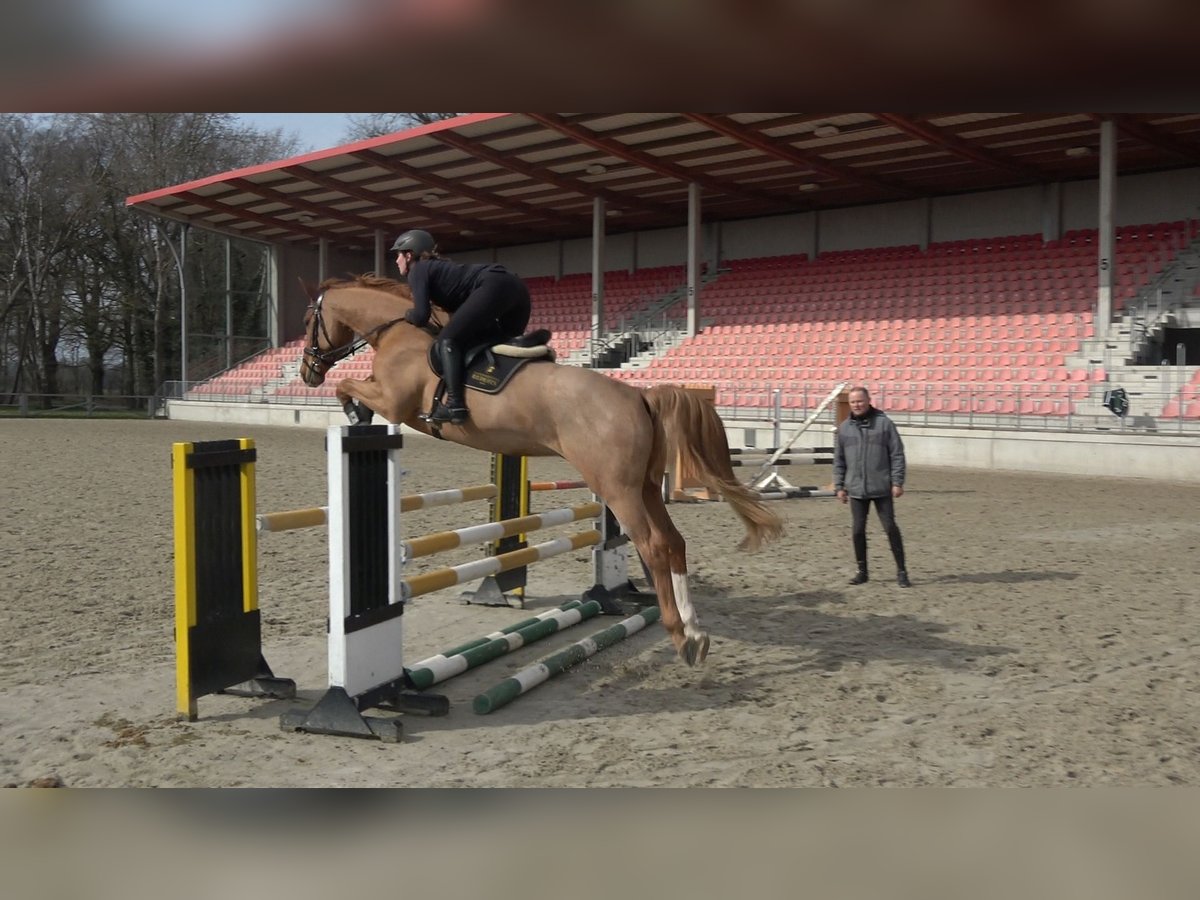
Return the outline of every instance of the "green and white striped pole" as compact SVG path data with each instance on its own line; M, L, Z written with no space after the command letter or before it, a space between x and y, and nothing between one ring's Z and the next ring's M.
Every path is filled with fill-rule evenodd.
M522 694L569 668L659 620L660 612L657 606L649 607L618 623L595 633L543 659L531 666L506 679L474 698L473 708L476 714L486 714L505 705Z
M537 615L517 622L500 630L472 640L443 651L427 659L430 660L448 657L460 654L472 648L486 643L492 640L534 624L555 614L555 610L548 610ZM557 607L558 610L568 610L583 605L581 600L570 600ZM413 669L426 665L428 660L423 660L413 665Z
M414 689L422 690L496 658L598 614L601 608L598 601L589 601L568 609L556 609L536 618L533 622L457 653L432 657L422 661L406 672L407 679Z

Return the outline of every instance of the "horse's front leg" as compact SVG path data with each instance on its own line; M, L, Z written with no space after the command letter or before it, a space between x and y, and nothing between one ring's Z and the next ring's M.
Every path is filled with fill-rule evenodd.
M335 389L335 394L351 424L369 424L376 412L389 419L384 403L384 393L382 388L372 377L364 380L348 379L341 380Z

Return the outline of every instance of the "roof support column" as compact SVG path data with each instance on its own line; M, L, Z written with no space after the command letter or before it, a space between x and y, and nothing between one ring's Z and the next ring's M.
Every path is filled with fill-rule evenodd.
M232 243L230 237L224 236L225 261L224 295L225 303L225 368L230 370L233 366L233 322L232 299L233 285L232 262Z
M1096 337L1103 339L1107 334L1113 316L1112 299L1114 244L1113 214L1115 202L1116 152L1115 124L1106 118L1100 125L1099 231L1098 286L1097 290Z
M687 258L687 316L686 333L688 337L693 337L697 334L698 316L699 269L701 251L701 211L700 188L699 183L691 182L688 189Z
M175 262L178 278L180 297L180 398L188 391L188 300L186 262L187 237L191 225L185 223L180 226L180 246L177 252L168 233L155 222L153 227L162 237Z
M268 275L270 288L268 292L268 334L271 348L276 348L282 346L283 340L280 316L283 294L283 283L281 257L283 250L278 244L272 244L267 251Z
M329 240L322 236L318 241L318 284L323 283L327 279L329 252Z
M185 224L181 227L180 236L180 247L179 254L176 258L179 274L181 306L181 398L188 389L188 323L189 311L188 306L187 249L189 225ZM168 237L168 247L172 246Z
M604 259L606 211L603 197L596 196L593 202L592 269L592 313L590 351L590 365L595 369L602 336L604 317Z

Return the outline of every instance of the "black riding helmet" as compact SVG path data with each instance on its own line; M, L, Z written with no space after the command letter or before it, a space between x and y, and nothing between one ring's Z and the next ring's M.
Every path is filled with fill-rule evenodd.
M433 253L436 247L436 241L430 233L424 230L414 229L405 232L398 237L391 248L393 254L401 252L411 252L418 258L426 253Z

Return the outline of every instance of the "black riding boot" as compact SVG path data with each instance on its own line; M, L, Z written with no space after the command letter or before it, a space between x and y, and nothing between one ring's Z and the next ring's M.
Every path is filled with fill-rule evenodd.
M462 350L451 340L438 340L438 352L442 367L442 376L445 383L445 389L442 401L438 402L429 418L431 422L460 424L468 419L469 413L465 403L463 391L463 363Z
M857 573L849 582L852 586L868 582L867 547L865 530L852 532L852 539L857 565Z

